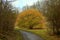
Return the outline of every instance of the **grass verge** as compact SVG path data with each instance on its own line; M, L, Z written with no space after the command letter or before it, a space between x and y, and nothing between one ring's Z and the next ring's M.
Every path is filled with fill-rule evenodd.
M15 33L16 38L14 39L19 40L23 40L23 38L21 34L18 30L15 30L16 35Z

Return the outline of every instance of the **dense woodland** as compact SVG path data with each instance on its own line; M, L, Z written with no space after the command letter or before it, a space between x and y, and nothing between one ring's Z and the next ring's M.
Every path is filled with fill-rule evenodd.
M10 40L14 40L10 38L13 36L11 36L13 33L15 21L17 15L17 11L13 8L10 2L14 2L13 1L9 1L5 0L7 1L1 0L0 1L0 38L4 40L8 40L6 39ZM14 10L13 11L13 9L14 9ZM9 35L10 35L10 36L9 37Z
M16 18L19 19L18 23L19 22L18 25L19 27L22 27L23 26L25 28L33 29L34 26L38 26L41 27L42 25L39 24L41 23L41 20L45 22L45 20L48 22L48 26L47 27L48 27L48 29L50 29L50 31L48 31L50 33L52 31L53 34L55 34L55 35L60 35L60 0L46 0L42 2L39 1L32 5L32 6L28 6L27 4L23 9L23 12L21 12L21 14L19 14L20 16L18 16L18 18L17 18L18 12L17 9L16 9L11 5L11 2L14 2L14 0L13 1L8 1L8 0L5 1L4 0L0 0L0 38L2 38L4 40L7 38L9 40L8 38L10 38L11 39L10 37L12 36L7 36L7 35L12 35L13 34L14 28L15 27L15 23L16 23ZM40 14L41 14L47 18L45 19L41 17L41 15ZM30 10L30 9L37 9L38 11L35 10ZM38 18L37 18L37 15L38 15ZM35 14L37 14L36 16ZM25 11L28 10L28 11ZM30 12L31 12L31 15ZM26 13L26 12L28 12ZM27 13L29 13L27 14ZM39 13L41 13L39 14ZM33 20L33 19L35 19ZM34 20L36 20L34 21ZM31 11L32 11L32 12ZM39 15L38 14L39 14ZM19 18L20 18L20 19ZM41 19L42 18L42 19ZM43 19L43 20L42 19ZM40 22L40 23L39 23ZM23 25L24 24L24 25ZM4 38L5 38L5 39ZM13 40L13 39L12 39Z

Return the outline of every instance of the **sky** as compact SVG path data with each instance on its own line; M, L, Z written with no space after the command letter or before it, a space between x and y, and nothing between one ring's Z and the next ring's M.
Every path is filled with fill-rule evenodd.
M39 0L18 0L12 3L13 6L18 8L21 9L25 6L27 5L30 6L37 2Z

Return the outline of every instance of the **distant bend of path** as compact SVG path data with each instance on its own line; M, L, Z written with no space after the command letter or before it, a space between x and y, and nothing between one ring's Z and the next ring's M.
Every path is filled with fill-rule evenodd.
M20 31L23 36L24 40L42 40L44 39L32 33L23 31Z

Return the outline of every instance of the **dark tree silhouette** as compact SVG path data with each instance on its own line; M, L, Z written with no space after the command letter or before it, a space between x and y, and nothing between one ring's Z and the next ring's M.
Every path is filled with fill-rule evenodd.
M1 34L0 39L2 37L3 38L8 37L6 36L12 34L12 33L14 29L14 25L16 17L16 11L11 9L13 9L13 8L9 1L8 0L4 1L5 0L0 0L0 36ZM5 40L5 39L4 38L4 40Z

